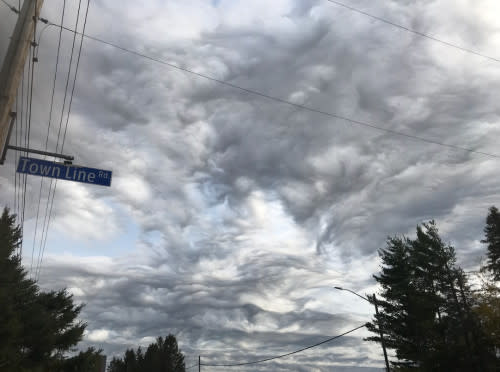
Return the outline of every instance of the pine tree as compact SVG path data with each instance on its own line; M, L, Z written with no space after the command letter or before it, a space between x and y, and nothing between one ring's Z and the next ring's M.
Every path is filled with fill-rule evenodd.
M379 342L378 329L382 330L385 336L386 347L395 349L398 361L396 365L400 367L412 368L418 365L427 333L423 330L421 326L425 317L425 312L420 311L419 307L425 307L422 298L416 302L417 288L417 283L412 279L414 270L410 258L412 246L411 241L405 237L388 237L386 248L379 251L383 267L379 276L375 275L375 279L382 287L381 297L378 301L381 311L372 324L369 324L368 329L378 335L367 339Z
M163 340L163 344L160 344L161 336L157 341L160 347L162 358L164 362L164 371L178 372L182 372L185 370L184 357L180 351L175 336L170 334Z
M495 206L489 207L489 213L486 220L486 225L484 229L485 239L480 242L486 243L488 252L487 253L488 261L486 266L489 271L493 274L495 280L500 281L500 214L498 210Z
M494 371L494 352L484 336L480 323L472 310L471 295L466 278L461 269L456 266L455 252L452 246L444 244L439 235L434 220L417 227L417 235L415 240L404 237L396 237L388 239L386 248L379 251L382 263L381 274L373 276L381 287L380 313L369 326L370 331L377 333L379 328L384 332L387 347L395 349L398 361L393 363L396 367L408 370L441 371L445 370L462 371L478 370L485 371ZM367 339L380 342L378 335Z
M133 349L127 349L123 359L115 357L112 360L108 368L108 372L140 372L144 371L153 372L185 372L185 367L184 356L178 347L176 338L172 335L168 335L165 339L161 337L157 338L155 343L150 344L144 354L140 346L135 353Z
M108 367L108 372L127 372L127 369L124 361L121 359L117 357L113 357Z
M480 320L480 322L487 331L492 344L496 351L496 355L500 355L500 289L491 278L489 275L483 275L486 273L482 270L480 278L482 283L480 291L476 291L474 295L475 305L474 310Z
M97 350L90 346L86 351L81 351L76 355L70 358L64 359L58 362L53 368L52 372L93 372L98 371L100 366L102 362L102 350Z
M4 371L43 370L53 370L63 358L63 354L77 344L81 339L86 325L75 320L83 307L74 305L72 297L65 290L46 292L41 292L35 282L27 278L27 274L21 264L21 260L16 251L19 247L21 242L21 232L19 227L15 226L15 216L9 214L8 209L4 209L0 221L0 370Z
M20 228L15 226L15 216L9 214L7 209L4 209L0 221L0 283L1 287L0 294L0 328L0 370L6 370L13 369L20 364L22 357L19 352L23 339L24 324L22 320L19 316L19 311L25 301L25 298L33 298L37 294L37 289L33 282L25 278L26 274L20 265L20 259L15 253L21 245L21 233Z

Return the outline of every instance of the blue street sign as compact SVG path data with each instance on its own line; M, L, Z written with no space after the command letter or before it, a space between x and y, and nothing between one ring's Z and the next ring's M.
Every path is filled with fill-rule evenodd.
M34 158L20 157L17 172L27 174L59 179L104 186L111 186L112 171L83 167L75 165L67 165Z

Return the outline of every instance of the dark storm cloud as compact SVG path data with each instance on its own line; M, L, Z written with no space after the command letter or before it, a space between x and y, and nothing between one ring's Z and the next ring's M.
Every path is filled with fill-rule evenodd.
M206 362L255 359L272 354L278 354L322 341L334 334L342 332L352 323L363 324L363 320L344 314L334 314L308 310L277 312L270 311L242 300L241 295L253 292L257 296L270 289L263 283L272 277L273 286L285 285L284 278L273 274L271 269L263 265L253 268L255 274L248 277L225 280L210 278L210 274L205 274L203 281L181 282L185 277L152 271L143 267L134 269L129 266L126 273L113 270L106 274L105 263L101 269L80 271L77 266L66 263L57 268L48 263L45 269L49 271L56 269L60 276L66 278L66 285L74 290L75 286L86 292L77 299L92 305L84 309L84 318L91 321L93 329L118 330L128 328L127 337L114 335L99 344L110 351L118 351L147 336L172 332L179 337L183 350L192 355L202 352ZM360 334L338 339L329 350L330 357L340 364L353 362L344 351L335 352L336 348L359 348ZM314 365L317 356L310 359L301 357L289 365ZM46 284L55 287L62 285L56 280ZM209 339L212 346L207 349L203 341ZM264 328L289 331L271 331ZM245 344L235 349L241 342ZM282 266L282 272L288 271Z
M102 346L109 355L122 353L126 347L149 343L155 337L173 331L193 362L198 353L213 362L256 359L301 348L369 321L370 313L351 298L332 294L331 285L341 285L362 292L374 290L371 276L377 268L376 249L381 248L387 235L413 232L417 223L435 217L446 241L453 243L464 266L472 268L481 252L478 243L487 207L498 201L497 160L399 137L279 103L206 80L85 39L65 151L76 156L78 163L114 170L112 190L61 185L55 203L53 245L68 234L82 243L100 236L104 241L98 253L106 256L109 236L126 235L128 223L138 227L138 236L127 242L129 251L114 258L63 256L48 252L40 282L47 288L69 287L76 299L87 303L83 315L89 325L86 344ZM167 2L142 6L131 3L118 8L97 1L90 6L88 33L189 69L269 95L405 133L487 152L497 152L495 139L499 134L497 97L499 70L496 64L433 43L323 1L267 4L230 13L245 2L221 2L219 10L202 8L205 4ZM270 370L329 371L337 364L339 371L365 371L359 366L382 366L378 345L360 341L368 334L362 330L336 343L266 365L248 367L248 371ZM468 43L480 45L487 35L459 6L437 24L431 2L376 5L354 2L381 16L399 21L426 32L455 30ZM41 46L35 95L36 123L32 135L35 146L44 145L58 31L49 29ZM65 34L56 97L56 116L59 120L72 34ZM61 2L47 2L43 11L51 21L58 22ZM2 187L2 197L11 201L11 188ZM459 17L469 19L462 28L455 28ZM28 206L36 202L35 192L28 193ZM37 190L37 180L29 180L28 190ZM55 148L56 132L52 131L49 148ZM187 24L176 20L189 13ZM28 218L34 216L35 208L28 209ZM207 11L197 19L199 8Z

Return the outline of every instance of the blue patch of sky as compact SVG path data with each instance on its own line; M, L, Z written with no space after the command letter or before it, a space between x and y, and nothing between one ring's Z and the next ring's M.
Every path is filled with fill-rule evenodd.
M117 216L119 216L119 231L106 239L103 239L75 237L70 234L60 230L55 229L53 222L48 232L46 246L44 254L59 255L67 254L84 257L95 256L101 256L116 257L127 253L133 251L140 234L140 228L126 211L116 203L106 199L106 204L113 208ZM39 255L42 232L41 221L38 225L34 249L33 246L33 239L35 223L34 219L25 221L23 250L23 263L31 263L31 256L33 251L35 260Z
M83 239L76 239L64 233L54 234L48 236L46 252L50 254L69 254L82 257L91 256L101 256L116 257L132 251L135 247L140 231L139 226L131 219L127 219L122 231L110 238L105 240L93 239L81 240Z

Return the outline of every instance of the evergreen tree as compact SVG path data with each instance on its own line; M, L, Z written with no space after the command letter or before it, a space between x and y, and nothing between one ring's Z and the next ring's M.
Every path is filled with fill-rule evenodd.
M495 280L500 281L500 214L498 210L495 206L489 207L489 213L486 220L486 225L484 229L485 239L480 242L486 243L488 252L487 253L488 261L486 266L489 271L493 274Z
M113 357L108 367L108 372L125 372L127 371L125 363L122 359L115 357Z
M16 252L21 243L21 232L19 227L15 225L15 216L9 214L8 208L4 210L0 218L0 367L0 371L24 371L53 370L63 358L63 353L69 350L81 340L86 325L75 320L83 307L74 305L72 297L65 290L48 292L41 292L35 282L27 278L27 274L21 264L21 259Z
M424 337L428 335L421 327L419 323L424 323L426 313L421 311L416 307L425 308L424 298L416 302L417 284L412 278L413 267L410 263L411 241L405 237L393 237L388 239L386 248L379 251L382 262L384 266L379 276L374 276L376 280L382 287L381 297L378 301L381 310L374 323L369 325L368 329L378 335L368 339L379 342L378 329L382 330L385 336L386 347L395 349L398 361L397 366L410 368L418 365L424 342ZM415 315L419 313L419 319Z
M32 298L36 296L37 290L33 282L26 279L25 274L20 265L20 258L13 253L20 247L21 241L21 233L20 228L15 226L15 216L10 216L6 208L0 218L0 320L0 370L6 370L13 369L20 364L22 357L18 351L21 346L23 335L23 323L19 316L19 309L25 301L24 298Z
M59 361L52 371L56 372L94 372L98 371L100 366L102 362L103 355L101 354L102 350L96 350L91 347L85 351L81 351L76 355L70 358L64 359Z
M481 290L476 292L474 298L476 305L474 309L484 329L488 330L488 335L496 351L496 355L500 355L500 289L491 278L489 275L484 275L485 273L482 268L480 278L482 283Z
M153 372L184 372L185 368L184 357L179 348L176 339L174 335L168 335L165 339L158 337L155 343L150 344L144 354L139 346L136 352L132 349L127 349L124 355L123 359L114 357L108 367L108 372L140 372L144 371Z
M379 251L382 263L381 274L373 276L381 287L380 313L369 326L369 330L377 334L368 340L380 342L378 331L379 327L384 333L387 347L395 349L398 361L392 363L396 368L407 370L440 371L446 370L459 371L479 370L484 371L493 371L495 362L494 352L481 327L478 318L472 310L471 295L466 278L461 269L456 266L454 248L443 243L434 222L430 222L417 227L417 235L415 241L405 237L394 237L387 240L386 248Z

